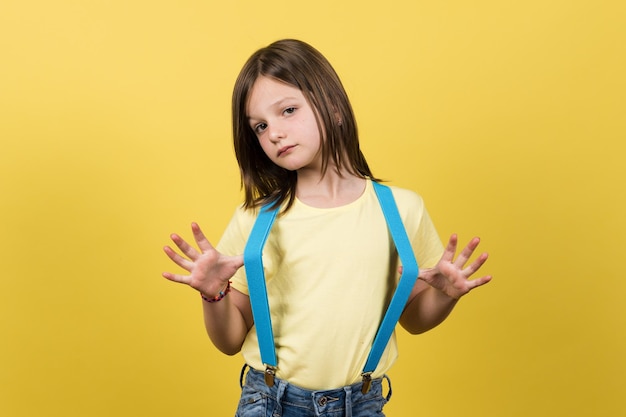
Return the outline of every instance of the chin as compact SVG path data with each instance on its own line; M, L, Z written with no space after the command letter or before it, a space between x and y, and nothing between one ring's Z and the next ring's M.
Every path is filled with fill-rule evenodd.
M289 171L297 171L305 167L299 164L292 164L278 163L275 165L277 165L282 168Z

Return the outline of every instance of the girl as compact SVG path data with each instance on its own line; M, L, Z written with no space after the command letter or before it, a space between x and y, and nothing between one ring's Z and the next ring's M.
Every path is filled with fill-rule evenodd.
M382 408L391 395L382 396L382 381L398 355L395 337L390 339L366 387L361 375L373 341L402 270L374 189L376 180L360 150L355 119L346 92L329 62L312 46L297 40L280 40L256 52L246 62L236 82L232 100L234 144L246 201L238 208L215 249L195 222L191 226L197 249L175 234L170 237L183 255L168 247L163 248L168 257L189 274L163 273L164 278L191 286L202 294L205 328L216 348L229 355L241 352L249 368L236 416L360 416L383 415ZM453 234L444 250L420 197L413 192L392 186L392 193L421 271L398 321L412 334L423 333L444 321L460 297L491 280L490 276L468 280L488 259L485 253L466 266L480 240L474 237L455 259L458 238ZM281 209L263 250L263 264L278 366L271 369L271 381L264 382L264 365L259 352L259 337L252 312L248 282L242 254L260 207L267 205Z

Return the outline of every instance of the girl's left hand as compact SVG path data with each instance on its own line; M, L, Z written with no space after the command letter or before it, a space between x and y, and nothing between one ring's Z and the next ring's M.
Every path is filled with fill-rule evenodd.
M434 268L421 271L418 278L444 293L451 298L458 299L472 290L491 281L492 276L486 275L472 280L468 279L487 261L488 253L482 253L477 259L467 266L465 266L480 242L479 237L474 237L454 260L457 247L458 239L457 235L453 234L450 239L442 257L438 263Z

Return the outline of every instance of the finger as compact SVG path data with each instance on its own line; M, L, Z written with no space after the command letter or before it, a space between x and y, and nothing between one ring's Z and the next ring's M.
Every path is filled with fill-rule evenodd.
M487 275L489 276L486 276L469 281L468 282L469 291L484 285L488 283L492 280L492 276Z
M244 264L244 259L243 255L236 255L238 256L233 256L231 257L233 264L233 266L237 269L241 268Z
M481 268L483 264L487 261L488 257L488 253L482 253L479 257L466 268L463 271L466 277L470 277L472 275Z
M446 261L451 262L453 261L457 246L458 238L457 234L452 234L449 240L445 250L442 257L442 260Z
M178 283L186 284L189 285L191 278L187 275L174 274L169 272L163 272L162 275L165 278L171 281Z
M195 248L190 245L183 239L177 234L173 234L170 236L172 240L180 250L180 251L193 261L197 259L200 254Z
M461 252L454 262L455 266L456 266L460 269L462 269L474 252L480 241L479 237L474 237L468 244Z
M192 231L196 242L198 246L202 252L206 252L215 249L206 237L197 223L193 222L192 225Z
M163 249L166 254L172 261L185 270L190 271L193 267L193 263L180 255L171 248L169 246L165 246Z

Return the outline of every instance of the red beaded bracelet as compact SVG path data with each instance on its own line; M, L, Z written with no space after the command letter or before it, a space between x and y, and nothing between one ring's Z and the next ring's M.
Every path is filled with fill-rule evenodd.
M204 294L200 293L202 299L208 303L212 303L217 302L221 300L230 292L231 288L231 283L229 280L228 283L225 289L219 292L215 297L211 298L206 297Z

